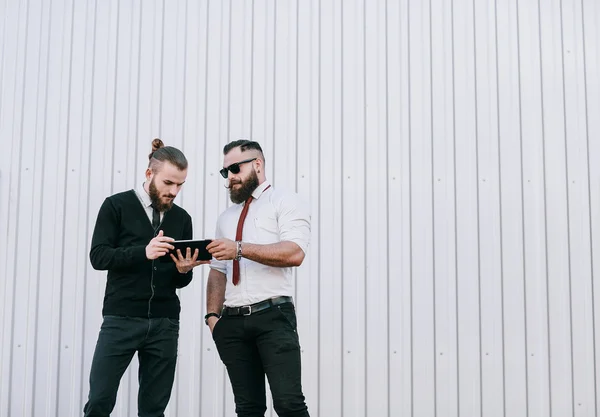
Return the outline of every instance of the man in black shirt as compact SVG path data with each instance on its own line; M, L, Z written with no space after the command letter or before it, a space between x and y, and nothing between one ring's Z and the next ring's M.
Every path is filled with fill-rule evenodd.
M210 261L197 261L198 250L192 255L188 247L185 256L178 250L178 256L169 255L173 262L164 262L158 259L174 248L170 243L174 240L192 239L192 219L186 211L173 203L187 176L187 160L181 151L172 147L164 147L161 140L155 138L145 181L134 189L107 197L100 208L92 239L90 254L91 265L96 269L108 271L102 314L103 319L91 367L89 397L84 409L84 416L109 416L114 407L120 379L137 351L139 362L139 381L138 408L139 416L148 417L163 416L171 394L176 364L179 327L180 302L175 290L191 283L193 267Z

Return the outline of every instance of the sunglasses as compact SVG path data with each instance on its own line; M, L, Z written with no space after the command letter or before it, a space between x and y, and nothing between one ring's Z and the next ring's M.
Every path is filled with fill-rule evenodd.
M227 179L228 178L228 174L229 170L232 174L238 174L240 171L240 165L243 164L256 160L258 158L253 158L245 160L235 163L234 163L229 166L225 168L223 168L219 171L223 178Z

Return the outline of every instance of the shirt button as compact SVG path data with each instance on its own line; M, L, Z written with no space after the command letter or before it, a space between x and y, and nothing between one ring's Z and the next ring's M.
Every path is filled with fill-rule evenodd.
M154 270L157 270L157 267L154 267Z

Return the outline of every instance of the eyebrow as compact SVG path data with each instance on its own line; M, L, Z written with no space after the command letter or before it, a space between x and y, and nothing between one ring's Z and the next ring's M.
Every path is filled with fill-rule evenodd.
M180 183L176 183L175 181L168 180L170 179L166 179L162 181L165 183L169 183L173 184L182 185L186 182L184 181Z

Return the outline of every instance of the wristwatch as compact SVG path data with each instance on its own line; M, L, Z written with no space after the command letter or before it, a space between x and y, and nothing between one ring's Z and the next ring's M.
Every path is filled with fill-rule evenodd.
M208 318L213 317L221 318L219 317L222 317L218 314L214 312L210 312L204 316L206 326L207 324L208 326Z
M236 241L236 255L234 259L234 260L239 261L242 257L242 242L240 241Z

